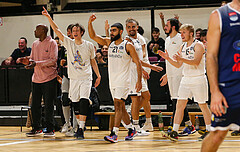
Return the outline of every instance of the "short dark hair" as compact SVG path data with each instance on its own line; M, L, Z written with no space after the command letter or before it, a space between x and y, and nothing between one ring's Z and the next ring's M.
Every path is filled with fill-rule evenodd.
M207 31L207 29L203 29L200 33L200 37L208 35L207 34L208 29Z
M160 32L159 28L155 27L152 29L152 33L155 32L159 33Z
M71 32L74 26L75 28L75 26L80 28L80 30L82 33L81 37L82 36L83 36L85 32L85 29L81 24L77 23L75 24L73 24L71 30Z
M53 39L55 40L59 40L59 37L57 36Z
M171 18L166 21L170 21L170 25L173 26L175 26L175 30L178 32L180 27L179 26L179 21L178 20L174 18Z
M123 25L120 23L114 23L114 24L110 26L112 27L116 27L120 30L123 30Z
M138 30L137 30L140 35L143 35L144 33L144 29L140 26L138 26Z
M24 39L26 44L27 44L27 39L24 37L20 37L19 41L20 39Z
M200 32L203 30L201 28L197 28L195 32L201 31Z
M69 24L67 28L68 31L69 29L72 30L73 24Z

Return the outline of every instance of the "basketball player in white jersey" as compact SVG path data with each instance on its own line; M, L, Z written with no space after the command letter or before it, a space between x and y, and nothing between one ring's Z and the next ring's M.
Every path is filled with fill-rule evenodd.
M174 118L178 96L178 92L180 84L182 77L182 65L179 69L169 63L170 62L166 61L166 74L161 77L160 81L162 81L160 85L163 86L167 84L168 81L168 83L169 89L172 102L173 110L173 121L174 119ZM164 28L165 32L168 36L165 41L165 49L168 53L170 58L173 59L174 54L176 54L182 44L182 41L181 34L177 33L179 32L179 21L174 18L170 18L172 19L168 19L166 24ZM184 111L184 115L183 119L185 123L186 128L182 131L184 132L179 133L180 136L186 136L189 134L195 133L196 131L189 118L187 108L185 108ZM168 130L172 130L172 126L169 126Z
M151 134L147 132L141 128L140 129L139 122L139 111L142 106L142 105L146 105L147 109L145 108L144 110L150 118L151 118L150 98L150 93L148 89L147 85L143 78L142 79L142 90L139 92L136 91L135 86L134 88L137 78L136 64L132 63L131 68L131 84L129 96L130 94L132 101L131 114L132 112L133 125L136 129L138 133L138 135L143 136L145 136ZM142 46L140 42L137 38L137 31L139 23L134 19L130 18L126 20L126 30L128 34L126 37L127 40L133 44L135 48L139 58L143 66L146 67L150 68L153 70L157 71L161 71L162 69L161 67L149 64L150 63L143 62L143 55Z
M168 134L164 132L162 132L166 137L173 141L177 141L178 137L178 130L183 118L183 113L185 108L188 101L187 99L193 97L196 102L198 102L199 106L203 113L204 119L206 126L206 130L210 131L211 117L211 113L206 102L208 99L208 88L207 79L205 75L204 52L205 52L203 44L197 40L194 40L194 29L193 25L189 24L185 24L180 27L180 30L183 43L184 42L177 54L174 55L172 60L169 56L168 52L165 53L159 50L159 55L166 59L169 63L178 68L180 68L183 64L183 76L180 85L178 93L178 99L177 103L175 116L173 128L173 131ZM202 138L206 137L207 132L201 137Z
M130 118L125 109L125 104L124 100L127 98L130 86L130 67L132 60L136 64L138 77L135 85L136 91L140 91L142 87L141 79L142 77L142 70L141 63L135 49L133 45L126 40L123 40L122 37L123 27L121 23L116 23L111 26L110 33L111 38L103 38L95 33L92 23L96 18L95 14L90 16L88 24L88 29L90 38L100 44L109 46L108 55L108 62L109 84L111 93L114 101L115 113L114 127L109 136L105 136L104 139L109 142L113 143L117 142L119 127L120 127L121 119L127 124L129 130L128 132L128 136L125 137L125 140L132 140L135 135L136 137L136 132L130 122Z
M95 58L95 51L94 47L92 43L81 38L85 31L84 27L78 24L74 24L72 28L72 33L74 40L73 40L62 33L55 22L52 19L45 8L43 8L42 15L46 16L52 28L56 34L62 42L67 51L68 73L70 80L69 97L73 103L74 110L79 126L78 131L73 135L78 139L84 139L84 128L86 119L91 102L89 99L92 83L92 67L97 77L95 84L96 88L100 83L101 78Z
M151 116L151 108L150 101L144 103L140 103L143 104L139 106L139 110L143 107L145 112L146 120L142 128L143 130L151 132L152 130L153 132L153 128ZM142 47L143 55L143 62L150 64L150 62L148 58L147 44L145 38L141 35L138 33L137 34L137 38L139 41ZM150 75L151 71L151 69L147 67L143 67L143 72L146 72L148 76ZM148 84L147 80L149 77L148 78L144 77L144 81L147 85Z

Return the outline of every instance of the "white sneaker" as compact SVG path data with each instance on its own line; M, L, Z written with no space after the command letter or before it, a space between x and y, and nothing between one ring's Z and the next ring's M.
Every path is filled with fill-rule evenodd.
M61 133L65 133L69 131L71 127L72 126L68 123L65 123L62 128Z
M137 131L137 135L140 136L149 136L150 134L150 133L145 131L145 130L141 128L141 129Z
M145 122L143 127L141 128L144 130L148 132L153 132L154 131L152 123L147 123Z
M73 137L75 132L73 131L76 130L72 128L72 129L65 133L65 136L69 137Z

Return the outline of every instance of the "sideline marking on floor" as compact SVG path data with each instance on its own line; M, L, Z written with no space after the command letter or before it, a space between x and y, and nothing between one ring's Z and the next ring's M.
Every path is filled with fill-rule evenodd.
M5 146L18 144L27 143L29 142L40 141L40 139L34 139L30 140L27 140L14 142L8 143L0 144L0 146ZM10 141L12 140L8 140L6 141Z

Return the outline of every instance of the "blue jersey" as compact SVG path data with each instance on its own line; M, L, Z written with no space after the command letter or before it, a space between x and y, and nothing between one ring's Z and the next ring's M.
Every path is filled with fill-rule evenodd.
M226 109L226 113L221 116L216 116L214 113L212 116L211 131L220 130L225 130L229 129L234 130L239 130L240 122L239 112L240 110L240 52L240 13L232 8L229 4L228 4L218 9L218 11L220 18L221 37L220 41L218 61L219 67L219 74L218 72L219 80L219 88L222 93L226 99L228 104L229 108Z
M240 81L240 12L239 12L235 10L228 4L218 9L218 12L220 16L220 23L221 37L220 41L218 62L219 66L219 74L218 72L219 80L219 84L223 83L224 85L228 85L228 83L232 83L234 81Z

